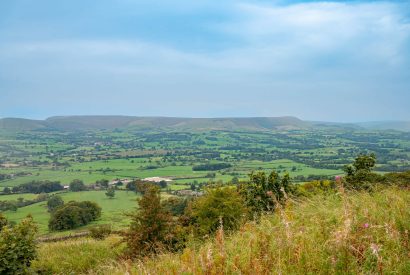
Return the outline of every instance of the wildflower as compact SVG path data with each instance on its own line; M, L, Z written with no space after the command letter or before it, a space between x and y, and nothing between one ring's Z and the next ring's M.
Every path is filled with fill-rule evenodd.
M265 193L269 196L272 196L273 194L273 192L272 191L268 191Z
M335 176L335 181L338 182L341 180L341 176Z
M366 222L364 225L363 223L363 228L368 228L369 226L368 222L367 224Z
M379 246L376 244L371 244L370 247L371 250L374 255L378 255L378 253L380 250Z

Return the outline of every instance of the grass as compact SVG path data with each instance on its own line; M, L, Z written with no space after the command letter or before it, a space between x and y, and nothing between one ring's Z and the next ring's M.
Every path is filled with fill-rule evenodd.
M363 192L314 197L297 202L293 201L272 215L264 216L259 223L250 222L242 226L240 230L229 236L224 235L223 230L219 231L216 237L201 244L192 244L182 252L177 254L165 254L133 263L118 261L114 262L112 256L105 256L113 249L109 241L92 241L83 248L77 241L52 244L40 244L40 257L34 266L39 267L52 267L53 274L66 274L74 272L93 274L410 274L410 207L410 191L391 188L385 190L372 193ZM84 257L90 259L91 263L84 263ZM66 260L68 264L57 264Z
M137 205L136 200L138 196L134 192L120 191L116 191L114 200L107 198L104 191L86 191L82 192L68 192L60 194L64 201L67 202L71 200L80 201L89 200L97 203L102 209L102 215L100 219L87 226L92 226L96 224L112 224L115 230L116 229L122 228L128 225L128 218L124 216L125 212L134 210ZM47 210L46 202L42 202L20 208L16 211L7 211L3 214L11 221L18 222L25 218L28 215L32 215L34 220L39 227L39 232L43 235L49 233L48 228L48 222L50 215ZM88 227L82 227L77 230L83 230ZM63 234L71 233L73 231L67 231Z
M116 236L112 236L103 241L97 241L89 238L85 238L77 240L72 240L55 243L46 243L39 246L38 253L38 260L34 261L32 264L33 269L44 272L44 274L81 274L86 272L92 268L113 262L121 252L122 246L118 244L120 240L120 238Z

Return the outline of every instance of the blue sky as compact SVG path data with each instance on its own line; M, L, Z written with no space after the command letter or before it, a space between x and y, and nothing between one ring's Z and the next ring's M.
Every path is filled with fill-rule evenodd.
M214 117L275 116L291 115L310 120L339 121L410 120L410 3L405 1L266 1L144 0L65 0L2 0L0 4L0 117L17 117L40 118L56 115L111 114L154 116Z

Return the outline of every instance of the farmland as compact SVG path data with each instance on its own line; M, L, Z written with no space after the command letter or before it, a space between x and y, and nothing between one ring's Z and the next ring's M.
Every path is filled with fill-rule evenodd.
M288 172L295 183L318 179L332 178L343 173L342 167L360 153L375 153L378 157L376 170L380 173L391 171L403 171L410 168L410 136L409 132L357 130L340 127L317 127L312 129L270 130L205 130L145 129L117 128L109 130L105 129L91 129L78 131L42 129L21 131L0 131L0 191L13 188L32 181L57 181L65 185L78 178L91 188L100 180L114 181L120 179L143 179L149 177L164 177L173 180L162 190L164 194L183 189L200 188L210 182L226 182L246 180L250 172L257 170L269 171L274 169L281 173ZM110 223L116 228L121 228L127 225L128 220L123 214L136 206L137 195L133 192L126 192L124 186L120 186L114 199L108 199L103 191L62 192L61 196L65 202L88 200L96 202L102 207L102 218L90 225ZM11 211L6 211L5 215L12 221L17 222L30 213L38 224L41 234L48 234L47 226L50 215L47 211L46 201L42 201ZM36 198L37 194L7 194L3 192L0 201L32 200Z

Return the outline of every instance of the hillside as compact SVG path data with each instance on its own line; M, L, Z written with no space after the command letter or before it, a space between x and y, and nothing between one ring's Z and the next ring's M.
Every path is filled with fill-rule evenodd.
M6 118L0 119L0 130L18 131L43 130L77 131L80 130L107 130L120 129L153 130L157 129L172 130L198 131L205 130L235 130L256 131L279 130L310 129L333 129L356 130L387 130L410 131L410 122L406 121L375 122L355 123L339 123L327 122L305 121L292 116L274 117L209 118L156 117L115 116L58 116L48 118L44 120L34 120L19 118Z
M12 130L17 131L44 129L71 130L82 130L105 129L109 130L116 129L158 129L181 130L257 130L290 129L300 129L310 127L310 123L294 117L266 117L244 118L188 118L166 117L143 117L121 116L60 116L58 117L50 117L43 121L23 119L11 118L0 119L0 129Z
M71 272L85 274L410 274L409 250L410 210L408 206L410 194L407 190L390 188L376 193L356 192L325 196L319 195L312 198L288 204L286 208L274 214L263 217L260 223L251 222L246 224L237 232L231 235L223 234L220 230L217 236L204 243L193 243L181 253L166 254L136 262L122 261L118 259L123 247L118 245L120 240L113 236L104 241L85 239L40 245L38 260L33 263L34 268L49 271L54 274L66 274Z

